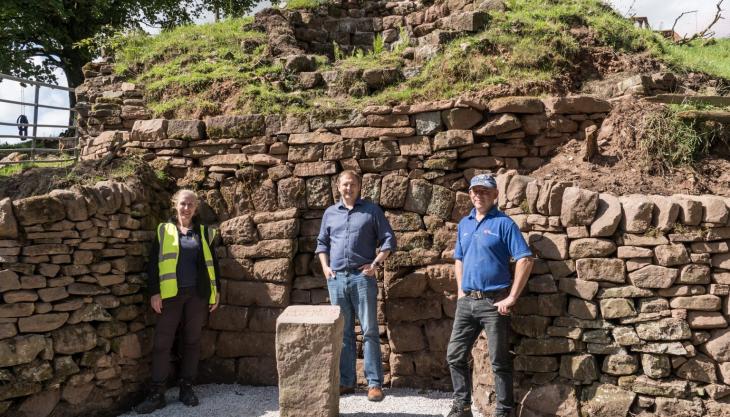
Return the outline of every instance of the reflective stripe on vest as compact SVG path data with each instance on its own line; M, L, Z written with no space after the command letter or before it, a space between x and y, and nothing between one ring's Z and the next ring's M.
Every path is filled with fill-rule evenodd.
M178 292L176 271L179 252L179 238L177 229L175 224L171 223L161 223L158 227L158 239L160 249L158 255L158 264L160 287L160 295L162 299L170 298L176 296ZM215 304L217 292L215 271L212 254L209 242L212 242L216 234L216 229L209 228L208 231L209 236L206 237L205 228L202 224L200 227L201 245L203 250L203 255L210 282L211 292L209 300L209 304Z

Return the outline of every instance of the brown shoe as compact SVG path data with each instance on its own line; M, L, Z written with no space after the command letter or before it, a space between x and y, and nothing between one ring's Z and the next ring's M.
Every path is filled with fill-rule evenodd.
M341 396L343 395L352 394L355 392L355 388L353 387L340 386L339 388L339 392Z
M368 400L376 402L384 400L384 396L385 396L381 387L372 387L368 389Z

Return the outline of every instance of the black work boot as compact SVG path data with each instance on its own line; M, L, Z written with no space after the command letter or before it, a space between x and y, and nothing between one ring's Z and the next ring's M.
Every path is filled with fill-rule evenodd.
M473 417L470 404L466 404L459 400L453 400L452 407L447 417Z
M146 399L135 407L135 411L139 414L149 414L166 406L165 395L165 383L152 383L150 387L150 391Z
M185 405L190 407L194 407L199 405L199 401L193 390L192 382L182 379L181 378L179 386L179 400Z

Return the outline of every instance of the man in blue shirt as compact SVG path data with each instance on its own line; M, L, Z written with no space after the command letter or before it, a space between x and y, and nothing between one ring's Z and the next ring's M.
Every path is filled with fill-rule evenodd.
M393 231L379 206L360 199L361 178L355 171L346 170L341 173L338 180L338 189L341 195L341 201L329 207L323 216L316 249L328 286L331 303L340 306L345 319L343 345L340 362L340 394L352 393L356 384L356 371L355 316L359 320L363 336L364 369L368 384L368 400L381 401L384 396L382 389L383 376L377 315L377 295L376 270L395 248L396 243Z
M468 361L472 347L482 330L487 333L489 354L493 371L497 401L495 417L507 417L512 414L513 398L512 360L509 353L510 311L525 286L533 266L532 253L515 222L495 206L498 194L495 178L483 174L472 177L468 194L475 208L459 222L454 256L456 281L458 285L458 301L451 336L447 350L447 359L450 368L454 392L454 402L448 417L471 417L471 397L472 381ZM513 282L510 270L510 259L516 260L516 264Z

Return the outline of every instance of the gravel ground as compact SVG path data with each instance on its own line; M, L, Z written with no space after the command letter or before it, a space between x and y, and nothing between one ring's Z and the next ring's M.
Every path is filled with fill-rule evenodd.
M274 387L256 387L237 385L208 384L197 386L195 390L200 400L200 406L192 408L186 407L177 400L178 388L171 388L166 395L168 406L148 416L155 417L213 416L218 417L278 417L278 389ZM448 413L451 403L451 394L437 391L422 391L407 389L385 389L386 398L380 403L369 402L364 391L342 397L340 401L340 416L345 417L442 417ZM137 416L133 411L119 417ZM484 417L475 411L474 417Z

